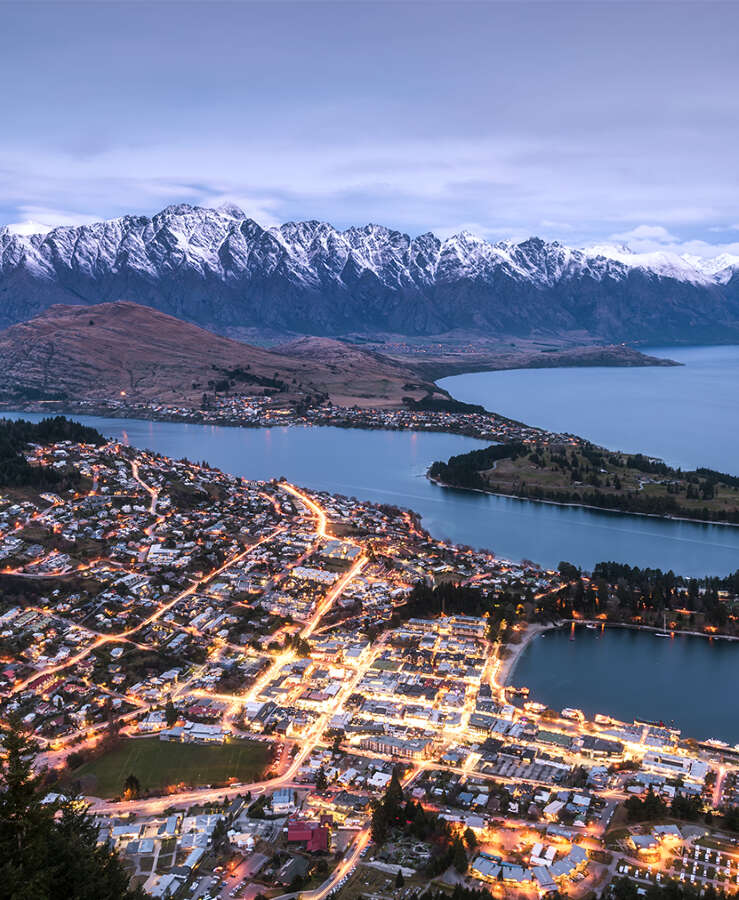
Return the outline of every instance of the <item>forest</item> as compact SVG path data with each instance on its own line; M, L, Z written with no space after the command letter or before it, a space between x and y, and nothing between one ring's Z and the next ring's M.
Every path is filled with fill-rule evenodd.
M25 454L30 444L45 445L62 441L69 441L102 445L106 440L97 430L60 416L43 419L36 424L22 419L16 420L0 419L0 486L8 487L57 488L62 484L67 486L80 476L76 473L60 472L47 466L35 465L28 462Z

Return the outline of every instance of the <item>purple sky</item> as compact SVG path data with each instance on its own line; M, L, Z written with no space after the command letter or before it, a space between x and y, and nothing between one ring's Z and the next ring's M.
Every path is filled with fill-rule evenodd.
M724 249L739 254L739 4L731 2L474 2L209 2L5 2L0 23L0 69L3 87L0 126L0 222L77 223L134 212L150 214L176 201L213 206L230 199L263 224L309 218L325 219L338 226L375 221L416 234L430 229L444 235L465 227L491 239L537 234L577 245L613 240L628 241L634 249L669 248L711 255Z

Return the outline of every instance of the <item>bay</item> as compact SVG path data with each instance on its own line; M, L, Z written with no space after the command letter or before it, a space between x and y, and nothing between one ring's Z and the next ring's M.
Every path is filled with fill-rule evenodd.
M523 651L509 679L511 684L530 688L530 698L558 710L567 707L580 708L589 718L599 712L629 722L636 718L673 725L682 729L684 736L702 740L714 738L734 744L739 742L739 719L736 715L735 686L739 677L739 649L735 642L679 634L669 639L656 637L653 632L607 626L603 631L577 627L572 641L569 629L551 630L533 639Z
M491 550L500 557L516 560L527 558L550 568L565 560L589 569L600 560L614 560L641 566L657 566L691 576L727 573L739 568L739 529L529 502L438 487L424 477L429 463L485 445L481 441L448 434L307 427L247 429L167 422L76 416L104 434L176 458L204 461L229 472L256 480L284 476L296 484L416 510L434 537ZM5 414L39 420L37 413Z
M614 450L642 452L663 458L667 463L685 468L704 466L739 475L739 345L714 347L643 348L645 353L682 362L683 366L634 368L588 367L518 370L464 374L443 379L439 383L461 401L481 404L488 409L544 429L574 433Z

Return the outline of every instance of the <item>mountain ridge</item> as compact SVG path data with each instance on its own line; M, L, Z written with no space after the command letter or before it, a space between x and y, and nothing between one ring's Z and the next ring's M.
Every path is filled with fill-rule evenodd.
M533 237L521 242L489 242L466 231L443 240L429 232L413 238L397 230L374 224L340 230L317 219L264 228L233 205L213 210L179 203L153 216L125 216L89 225L58 227L46 233L17 234L7 227L0 229L0 326L23 321L55 304L134 301L219 332L249 328L299 335L339 336L351 333L433 335L462 330L483 335L558 335L581 332L594 341L726 342L739 336L739 257L705 261L665 253L633 254L617 247L598 246L589 252Z
M148 307L123 301L86 306L54 305L32 320L11 326L0 333L0 400L7 403L46 400L108 400L125 398L126 402L146 401L191 407L199 406L204 396L265 395L287 404L328 396L339 405L367 404L399 406L405 394L416 399L438 392L435 386L402 363L352 347L349 356L343 344L323 338L319 353L293 354L257 347L223 337Z

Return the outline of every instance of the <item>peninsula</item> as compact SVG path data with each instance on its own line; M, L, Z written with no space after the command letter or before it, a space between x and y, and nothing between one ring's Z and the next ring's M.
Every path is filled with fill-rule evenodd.
M583 440L562 440L556 438L529 442L515 441L451 457L447 462L437 461L428 469L428 477L442 485L532 500L592 507L624 512L739 525L739 477L705 468L689 471L673 468L657 458L608 450Z

